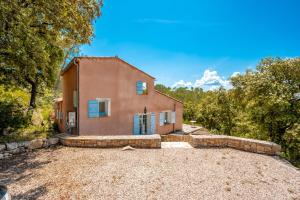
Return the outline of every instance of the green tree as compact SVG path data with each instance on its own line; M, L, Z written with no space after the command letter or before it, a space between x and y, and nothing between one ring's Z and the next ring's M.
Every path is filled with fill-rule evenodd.
M46 0L2 0L0 6L0 73L0 82L7 84L13 84L27 89L30 93L30 100L29 104L32 109L36 106L36 98L37 94L47 88L53 87L59 70L64 60L73 49L80 44L89 43L93 35L93 30L92 23L100 14L100 9L102 5L102 0L78 0L74 1L64 0L58 0L54 1Z
M230 92L229 92L222 88L218 90L212 91L208 91L198 105L198 121L204 126L210 129L212 129L222 134L231 135L234 125L235 111Z
M244 75L242 75L232 78L232 82L234 87L243 98L245 102L245 112L249 113L250 119L259 125L261 131L268 133L270 139L275 142L279 143L283 143L283 136L287 129L291 128L299 119L300 115L300 102L293 96L300 91L300 59L291 59L285 60L268 58L270 59L264 59L257 67L257 71L249 71Z

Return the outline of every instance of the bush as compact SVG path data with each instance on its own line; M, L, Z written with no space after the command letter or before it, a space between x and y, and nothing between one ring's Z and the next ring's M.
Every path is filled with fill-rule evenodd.
M0 134L3 134L4 130L11 129L13 130L24 127L24 126L28 125L29 121L29 117L27 114L27 107L25 103L23 102L28 102L28 95L24 91L17 89L5 89L4 87L0 86L0 91L1 95L0 100Z
M285 150L285 154L284 155L286 158L300 167L300 124L295 124L291 129L287 130L285 134L284 135L284 139L285 141L283 146Z

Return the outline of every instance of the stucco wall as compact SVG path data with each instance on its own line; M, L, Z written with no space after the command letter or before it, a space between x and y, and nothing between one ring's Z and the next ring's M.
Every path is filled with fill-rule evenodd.
M156 116L156 132L159 134L168 133L173 131L173 123L165 126L159 126L159 111L174 110L174 103L176 107L176 123L174 129L179 131L182 127L182 104L154 91L154 79L133 68L127 64L116 58L81 58L79 61L79 97L80 101L79 112L79 129L80 135L131 135L133 131L133 118L134 114L144 112L144 107L146 106L148 112L155 112ZM111 116L98 118L88 118L88 100L92 100L98 98L111 98ZM148 95L136 95L136 81L144 81L148 83ZM64 97L64 103L68 104Z
M75 66L73 66L68 69L63 75L62 85L63 95L62 109L63 113L63 124L61 124L62 130L62 132L66 132L65 127L68 112L76 112L76 108L74 108L73 99L73 91L76 90L77 90L77 66L73 64L71 64ZM74 134L76 133L76 129L74 129L72 130Z

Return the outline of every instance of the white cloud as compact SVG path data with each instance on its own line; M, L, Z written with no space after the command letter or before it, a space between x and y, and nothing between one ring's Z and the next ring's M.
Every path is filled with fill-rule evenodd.
M189 87L187 88L193 87L197 87L202 88L206 91L209 90L213 90L218 89L221 87L228 89L232 88L231 82L224 77L219 76L217 72L218 71L212 71L208 69L207 68L204 72L203 76L199 79L196 80L194 84L191 82L181 80L173 84L172 88L185 87ZM241 73L237 72L234 72L231 76L232 77L237 75Z
M208 68L206 71L205 69L203 76L199 79L195 81L194 87L199 87L204 89L205 90L212 90L217 89L221 87L223 87L227 89L231 87L230 81L226 80L224 77L220 77L217 72L218 71L210 71Z
M179 81L173 84L172 88L189 87L187 88L189 88L193 85L192 82L186 82L182 80Z
M234 72L231 76L231 77L235 77L241 74L239 73L241 72Z

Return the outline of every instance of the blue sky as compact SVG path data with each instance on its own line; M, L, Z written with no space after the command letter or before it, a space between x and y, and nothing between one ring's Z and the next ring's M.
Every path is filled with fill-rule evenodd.
M153 0L149 1L143 0L105 0L102 15L95 23L95 36L90 45L84 45L81 49L81 54L89 56L112 56L116 55L146 72L156 77L156 83L161 83L170 86L196 86L210 89L222 85L226 87L230 84L227 80L233 73L242 72L249 68L254 68L261 58L272 56L287 57L296 57L300 55L300 0L170 0Z

